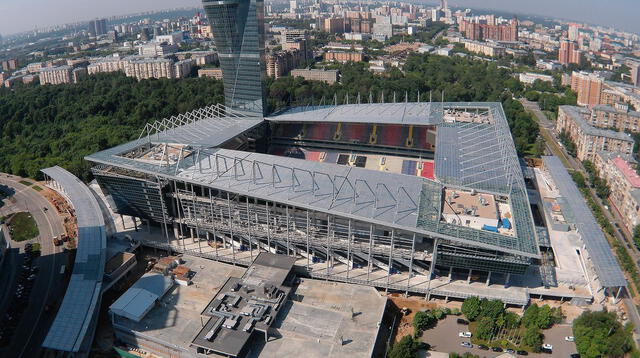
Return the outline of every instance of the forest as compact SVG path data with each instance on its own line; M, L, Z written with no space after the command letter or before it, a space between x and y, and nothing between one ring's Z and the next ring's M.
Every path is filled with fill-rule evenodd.
M102 74L89 77L77 84L33 86L25 86L12 90L0 88L0 171L35 178L39 175L39 169L59 164L84 180L90 179L89 166L82 158L87 155L139 137L145 123L160 119L208 105L224 102L222 82L210 79L185 79L181 80L159 79L137 81L122 74Z
M218 80L189 78L180 80L156 79L137 81L122 74L101 74L88 77L79 83L66 85L24 86L12 90L0 88L0 171L37 179L41 168L59 164L85 181L91 178L88 164L82 158L88 154L114 146L138 137L145 123L224 101L222 83ZM522 155L540 155L543 147L538 140L538 128L532 117L512 95L520 97L525 89L510 71L491 63L456 57L446 57L414 54L408 57L403 71L393 67L382 75L373 75L362 62L340 65L341 81L332 85L300 78L285 77L267 80L268 108L271 113L290 106L316 104L355 103L359 93L362 102L375 101L416 101L419 93L421 101L470 101L502 101L518 152Z

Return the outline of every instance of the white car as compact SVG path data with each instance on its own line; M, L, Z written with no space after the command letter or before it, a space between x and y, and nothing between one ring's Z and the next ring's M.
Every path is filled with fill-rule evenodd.
M567 336L563 339L565 339L565 341L570 342L574 342L575 340L574 336Z
M543 349L551 351L553 348L554 347L550 344L546 343L542 346Z
M459 332L459 337L462 338L470 338L472 337L472 333L467 331L468 332Z

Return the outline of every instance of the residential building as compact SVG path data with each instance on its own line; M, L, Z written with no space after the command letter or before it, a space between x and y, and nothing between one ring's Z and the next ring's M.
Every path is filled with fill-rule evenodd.
M266 59L266 68L267 76L277 79L288 74L289 72L300 64L303 60L301 51L295 50L289 51L280 51L276 53L269 54Z
M5 71L12 71L17 69L17 60L15 59L10 59L8 60L3 60L2 63L2 70Z
M632 83L636 86L640 87L640 62L632 62L629 67L630 67L630 75Z
M221 80L223 79L223 74L222 69L218 68L201 68L203 69L198 69L198 77L212 77L216 79Z
M88 25L87 30L90 36L95 37L103 35L107 33L107 20L105 19L97 19L89 21Z
M42 67L44 67L42 62L37 62L35 63L31 63L27 65L27 71L30 73L39 73Z
M572 63L575 64L581 64L581 53L576 47L576 43L572 41L566 39L561 41L560 46L558 53L558 61L563 65L567 65Z
M266 109L264 81L265 77L264 26L264 0L203 0L203 6L209 20L219 55L220 63L224 76L225 103L230 107L235 109L264 115ZM246 39L241 42L235 39Z
M620 215L623 218L622 223L628 233L633 233L635 227L640 224L640 177L637 172L637 162L629 155L622 155L618 153L602 152L598 152L595 158L594 163L600 177L605 180L611 190L609 200L612 206Z
M327 83L332 84L338 81L338 70L312 69L295 69L291 71L291 77L302 77L306 80L322 81Z
M571 89L577 93L577 104L584 106L593 106L601 103L601 97L604 81L604 79L593 73L579 72L573 71L571 78Z
M128 61L119 57L106 57L101 59L88 65L87 70L89 75L104 72L111 72L120 71L125 72Z
M82 79L87 76L88 72L86 67L77 67L79 68L74 68L71 73L71 77L72 83L77 83Z
M326 18L328 19L324 19L324 31L333 34L341 34L345 32L345 29L344 18Z
M600 151L606 151L617 152L623 154L631 154L633 150L634 144L634 139L625 133L598 128L590 125L587 119L591 116L591 111L585 108L565 105L559 107L558 117L556 123L556 130L558 133L565 132L576 146L576 156L578 160L589 160L593 161L596 153Z
M506 55L506 50L504 47L490 43L474 41L464 41L465 49L469 50L469 51L485 55L485 56L498 57L502 57Z
M44 68L40 70L40 83L44 85L47 84L52 84L54 85L66 83L72 83L73 81L72 73L73 69L71 66L66 65L64 66L54 67L50 67Z
M126 67L125 72L128 77L134 77L139 80L153 78L175 78L175 69L173 61L169 59L158 58L156 59L139 59L131 60Z
M191 59L186 59L179 61L174 64L175 68L174 73L174 77L177 78L183 78L188 77L191 73L192 69L195 65L195 60Z
M614 106L604 105L597 105L593 107L591 115L588 120L591 125L601 128L612 128L622 132L640 132L640 112L630 110L628 105L618 103Z
M492 40L499 41L506 41L513 42L518 41L518 23L517 19L512 19L506 24L497 25L493 24L485 24L468 20L462 20L459 25L460 31L464 33L466 38L476 41Z

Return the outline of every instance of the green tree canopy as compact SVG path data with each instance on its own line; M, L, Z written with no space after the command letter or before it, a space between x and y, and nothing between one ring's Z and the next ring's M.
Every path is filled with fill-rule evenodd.
M576 341L576 347L581 356L587 358L614 357L621 357L631 350L632 346L631 330L623 327L621 323L617 321L615 313L604 311L593 312L587 311L573 321L573 331Z
M465 317L471 321L475 321L479 316L481 312L481 300L477 297L473 296L466 299L464 301L461 308L462 312Z

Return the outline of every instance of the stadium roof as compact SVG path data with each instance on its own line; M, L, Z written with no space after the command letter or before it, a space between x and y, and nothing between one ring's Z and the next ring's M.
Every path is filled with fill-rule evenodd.
M587 205L582 195L567 170L559 159L554 156L543 157L544 163L570 210L574 213L573 220L591 258L600 281L603 287L617 287L626 286L627 282L609 244L591 211Z
M377 223L483 248L531 257L540 257L523 176L505 115L499 103L383 103L379 104L360 104L324 107L317 109L302 108L289 110L273 117L266 118L267 121L300 122L310 121L314 123L325 121L412 124L439 124L436 134L436 175L438 182L419 177L264 154L216 148L213 143L223 143L230 139L230 132L210 133L209 145L201 145L193 148L193 152L171 165L154 164L125 157L121 154L147 142L155 143L158 138L188 139L184 144L194 144L185 136L173 136L168 132L182 133L193 127L202 130L202 137L209 134L204 123L227 120L224 106L218 106L212 115L184 115L193 119L181 126L176 120L163 131L148 134L145 138L90 155L86 159L95 163L111 165L173 180L184 181L265 199L279 201L291 205ZM440 193L443 185L491 192L510 198L516 237L456 226L444 225L439 220ZM490 118L489 122L456 122L445 118L444 110L456 109L482 112ZM156 125L154 130L161 130L161 126ZM238 122L248 119L235 118ZM248 118L252 122L260 119Z
M76 213L78 227L77 250L71 278L62 303L43 343L43 347L66 352L79 352L88 335L92 336L99 306L101 295L106 253L106 236L104 219L97 200L89 188L71 173L62 168L56 166L51 168L41 169L43 173L57 182L71 202Z
M435 124L441 122L441 117L435 116L431 108L431 103L384 103L362 104L350 104L342 105L295 107L268 118L269 121L284 122L341 122L360 123L422 125Z

